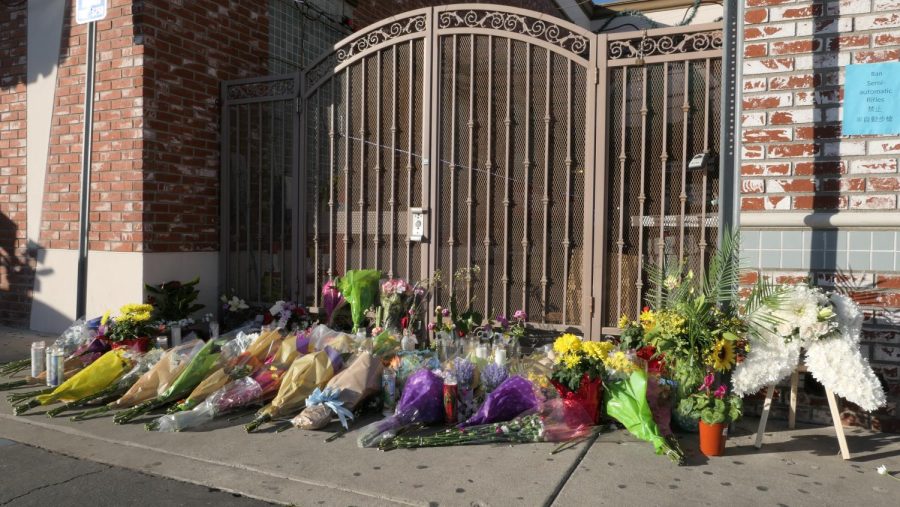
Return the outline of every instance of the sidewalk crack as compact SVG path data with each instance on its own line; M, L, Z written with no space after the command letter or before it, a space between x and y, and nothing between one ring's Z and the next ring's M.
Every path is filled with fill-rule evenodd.
M11 504L13 502L41 490L65 484L78 479L103 472L111 468L108 466L102 469L77 475L65 480L58 482L44 485L36 487L22 494L0 503L0 506Z
M552 506L555 502L562 490L583 460L590 449L599 437L599 433L592 436L580 452L578 456L563 476L562 476L554 490L544 503L543 506L548 507Z

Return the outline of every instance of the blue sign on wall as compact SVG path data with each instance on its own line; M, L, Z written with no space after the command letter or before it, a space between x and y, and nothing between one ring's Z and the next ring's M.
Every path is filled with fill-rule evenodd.
M869 135L900 134L900 62L889 63L865 64L850 65L846 69L843 109L842 135Z

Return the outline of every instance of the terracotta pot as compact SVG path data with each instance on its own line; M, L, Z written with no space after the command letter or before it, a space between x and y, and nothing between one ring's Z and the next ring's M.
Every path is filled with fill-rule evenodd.
M708 424L701 420L699 422L699 437L700 451L707 456L721 456L724 452L727 433L727 424L723 423Z
M111 349L131 349L137 352L146 353L150 347L150 339L147 337L138 337L140 338L127 339L115 342L110 342Z
M577 391L572 391L565 386L555 381L551 381L562 398L565 406L578 405L582 407L591 418L595 425L599 423L600 417L600 409L602 397L602 378L591 379L585 374L581 380L579 387Z

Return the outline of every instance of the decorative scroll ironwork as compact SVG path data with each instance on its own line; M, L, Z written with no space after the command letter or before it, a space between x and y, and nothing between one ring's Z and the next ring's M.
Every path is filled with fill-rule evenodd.
M306 80L307 86L312 86L319 82L326 74L333 73L337 65L371 48L398 37L427 31L428 24L427 14L423 13L418 15L391 22L366 33L335 50L308 70L306 74Z
M308 87L311 87L318 82L327 74L333 73L337 64L336 52L331 52L327 57L321 60L307 71L306 76L306 83Z
M608 56L610 60L690 53L704 51L721 49L723 42L723 34L721 30L680 34L663 35L654 37L639 37L623 40L609 41Z
M572 31L560 25L544 20L513 13L499 11L479 10L468 10L464 11L443 11L438 17L438 29L467 28L482 28L506 31L530 36L542 40L566 50L578 56L585 58L589 56L590 43L588 37Z
M425 13L389 23L369 32L336 50L336 62L339 64L370 48L395 38L402 36L425 31L427 27L427 17Z
M263 81L231 85L227 90L227 99L231 101L238 100L272 98L285 96L294 97L298 94L296 79L290 78L267 81Z

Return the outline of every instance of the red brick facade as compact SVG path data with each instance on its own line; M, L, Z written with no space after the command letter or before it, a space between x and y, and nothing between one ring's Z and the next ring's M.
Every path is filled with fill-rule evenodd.
M26 254L27 247L26 230L26 181L27 173L26 138L27 8L25 2L0 8L0 114L0 324L15 325L27 324L29 317L33 264Z
M143 248L147 251L216 251L219 243L219 88L221 81L266 75L268 56L268 2L199 0L188 2L145 2L136 17L143 41L144 56L143 77L144 119Z
M107 18L97 23L97 55L95 89L89 244L90 249L125 252L141 251L143 182L142 48L133 46L134 23L130 0L112 0L110 4ZM43 205L40 243L44 248L77 249L79 240L80 182L84 110L85 68L87 48L87 25L74 25L74 2L70 2L65 15L50 138L50 147Z

